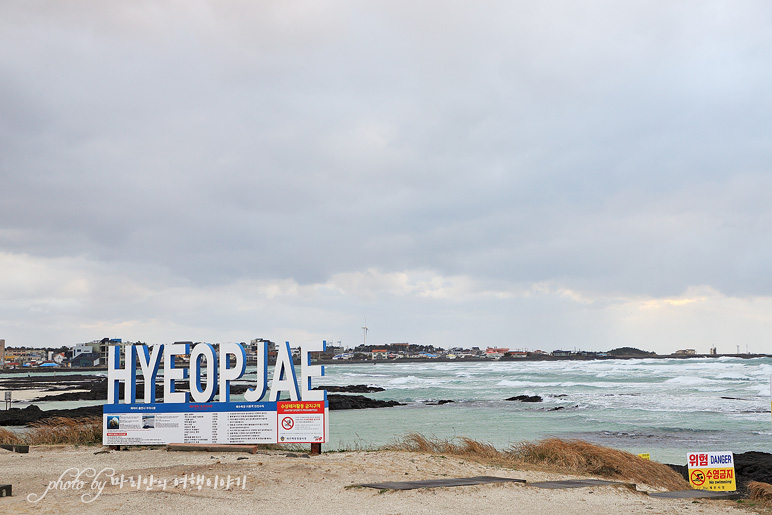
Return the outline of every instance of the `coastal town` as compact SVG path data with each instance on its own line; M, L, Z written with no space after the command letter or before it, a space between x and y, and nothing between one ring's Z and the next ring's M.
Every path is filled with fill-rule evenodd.
M372 362L440 360L536 360L571 359L581 360L602 359L714 357L722 356L757 357L764 355L752 354L718 354L715 347L710 347L708 354L699 353L694 349L680 349L670 354L659 354L629 347L621 347L606 351L566 350L557 349L552 351L516 349L500 347L481 347L475 346L470 348L454 347L447 349L411 343L395 343L368 345L361 344L355 347L346 348L337 341L337 345L328 344L325 352L316 352L311 354L312 359L318 362ZM143 344L116 338L103 338L70 346L40 348L21 346L6 346L5 339L0 339L0 366L4 369L55 368L85 368L106 367L108 351L111 346L123 348L128 345ZM240 343L245 350L248 362L256 362L258 343L267 343L268 363L274 363L277 354L275 342L261 338ZM294 358L299 359L300 347L291 347Z

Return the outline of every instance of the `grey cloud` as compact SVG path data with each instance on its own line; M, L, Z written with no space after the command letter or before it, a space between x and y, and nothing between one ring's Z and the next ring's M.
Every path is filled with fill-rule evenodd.
M290 5L135 3L130 6L83 2L74 7L4 4L0 42L0 175L6 200L0 207L0 249L40 256L90 256L99 261L158 267L189 283L209 286L245 279L292 278L303 284L323 282L334 274L376 268L388 271L427 269L506 284L556 281L588 290L669 296L704 283L727 293L768 295L772 286L762 268L770 256L768 190L770 87L769 54L771 10L765 3L743 2L726 11L721 2L576 4L572 2L462 4L348 3Z

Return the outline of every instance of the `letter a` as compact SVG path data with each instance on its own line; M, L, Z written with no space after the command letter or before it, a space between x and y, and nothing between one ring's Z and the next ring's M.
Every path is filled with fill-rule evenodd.
M280 400L280 391L288 391L290 394L290 400L295 401L300 400L296 376L289 346L289 341L284 344L278 346L278 354L276 363L274 373L269 400L272 402Z

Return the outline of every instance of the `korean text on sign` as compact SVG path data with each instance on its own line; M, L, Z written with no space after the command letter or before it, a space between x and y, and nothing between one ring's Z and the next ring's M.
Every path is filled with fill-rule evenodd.
M736 491L735 471L732 452L696 452L687 454L689 477L689 481L693 488L715 491Z

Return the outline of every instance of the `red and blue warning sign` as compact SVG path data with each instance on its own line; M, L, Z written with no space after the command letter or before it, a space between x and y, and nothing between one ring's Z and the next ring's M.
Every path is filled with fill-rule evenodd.
M735 470L732 452L694 452L687 455L689 475L689 481L693 488L715 491L736 491L736 486Z

